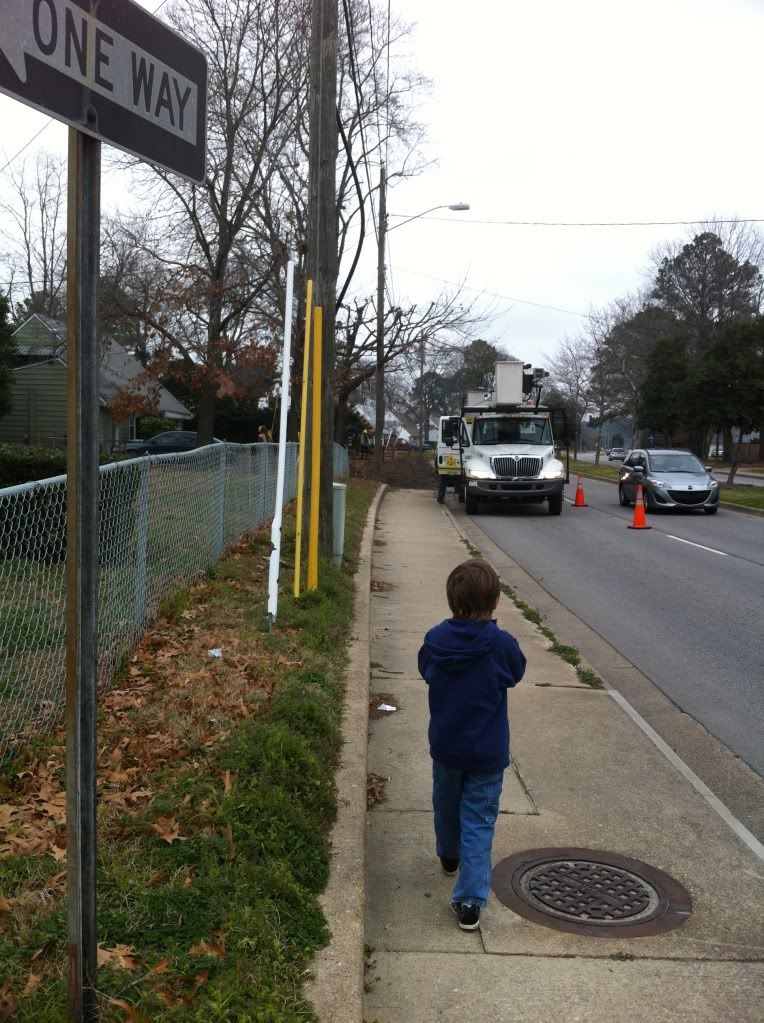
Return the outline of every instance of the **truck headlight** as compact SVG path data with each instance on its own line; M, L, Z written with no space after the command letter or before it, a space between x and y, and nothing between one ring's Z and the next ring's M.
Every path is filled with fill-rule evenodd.
M546 480L553 480L563 478L565 474L565 469L561 462L557 461L550 461L546 466L542 468L539 478Z
M467 477L471 479L480 480L494 479L495 477L494 473L486 467L480 466L467 466L466 471Z

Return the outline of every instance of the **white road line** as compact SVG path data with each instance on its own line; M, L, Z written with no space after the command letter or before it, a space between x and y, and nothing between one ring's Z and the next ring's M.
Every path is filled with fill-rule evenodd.
M575 503L570 499L564 497L563 500L567 503L571 504L571 505Z
M671 534L665 534L667 537L692 546L724 557L728 556L728 554L719 550L700 544L693 542Z
M760 860L764 861L764 846L733 814L677 754L667 744L621 694L611 689L609 694L644 733L732 830Z

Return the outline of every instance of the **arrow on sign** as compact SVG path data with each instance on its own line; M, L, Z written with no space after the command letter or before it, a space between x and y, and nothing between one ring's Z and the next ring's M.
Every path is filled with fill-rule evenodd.
M27 81L27 74L26 61L22 39L15 32L11 32L6 36L0 36L0 51L8 61L20 82L25 84ZM15 14L12 10L10 16L12 20ZM31 5L26 5L29 11L31 11Z

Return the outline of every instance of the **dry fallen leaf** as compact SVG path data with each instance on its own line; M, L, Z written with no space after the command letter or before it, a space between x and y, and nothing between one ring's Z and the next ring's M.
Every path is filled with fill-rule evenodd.
M9 913L12 911L12 907L9 901L4 897L0 894L0 913Z
M231 772L227 769L224 774L224 790L225 796L229 794L231 790Z
M135 1010L129 1003L124 1000L111 997L107 998L108 1003L122 1009L126 1014L125 1019L126 1023L134 1023L135 1019Z
M151 826L163 840L171 844L175 841L180 839L180 831L179 826L174 817L161 817Z
M23 989L21 997L25 998L30 996L42 982L42 974L38 974L30 973L24 989Z
M169 961L167 958L163 958L153 966L149 972L154 975L158 975L163 974L167 972L169 968Z
M233 837L231 821L226 823L224 830L228 853L228 858L231 863L234 860L236 855Z
M207 955L221 958L225 956L225 947L221 944L212 944L204 941L200 941L189 949L189 954L194 955Z
M128 971L132 972L136 966L135 950L134 947L121 944L117 944L112 949L102 948L99 944L97 952L97 963L98 967L113 963Z
M16 1002L11 992L9 982L4 982L0 988L0 1023L9 1023L14 1017L16 1009Z

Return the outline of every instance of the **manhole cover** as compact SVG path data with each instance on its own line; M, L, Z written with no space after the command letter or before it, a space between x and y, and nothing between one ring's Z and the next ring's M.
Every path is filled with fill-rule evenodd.
M559 930L603 937L636 937L661 933L680 926L691 912L691 897L676 880L646 863L602 851L574 848L552 848L524 852L501 861L493 871L493 888L502 903L523 917Z

